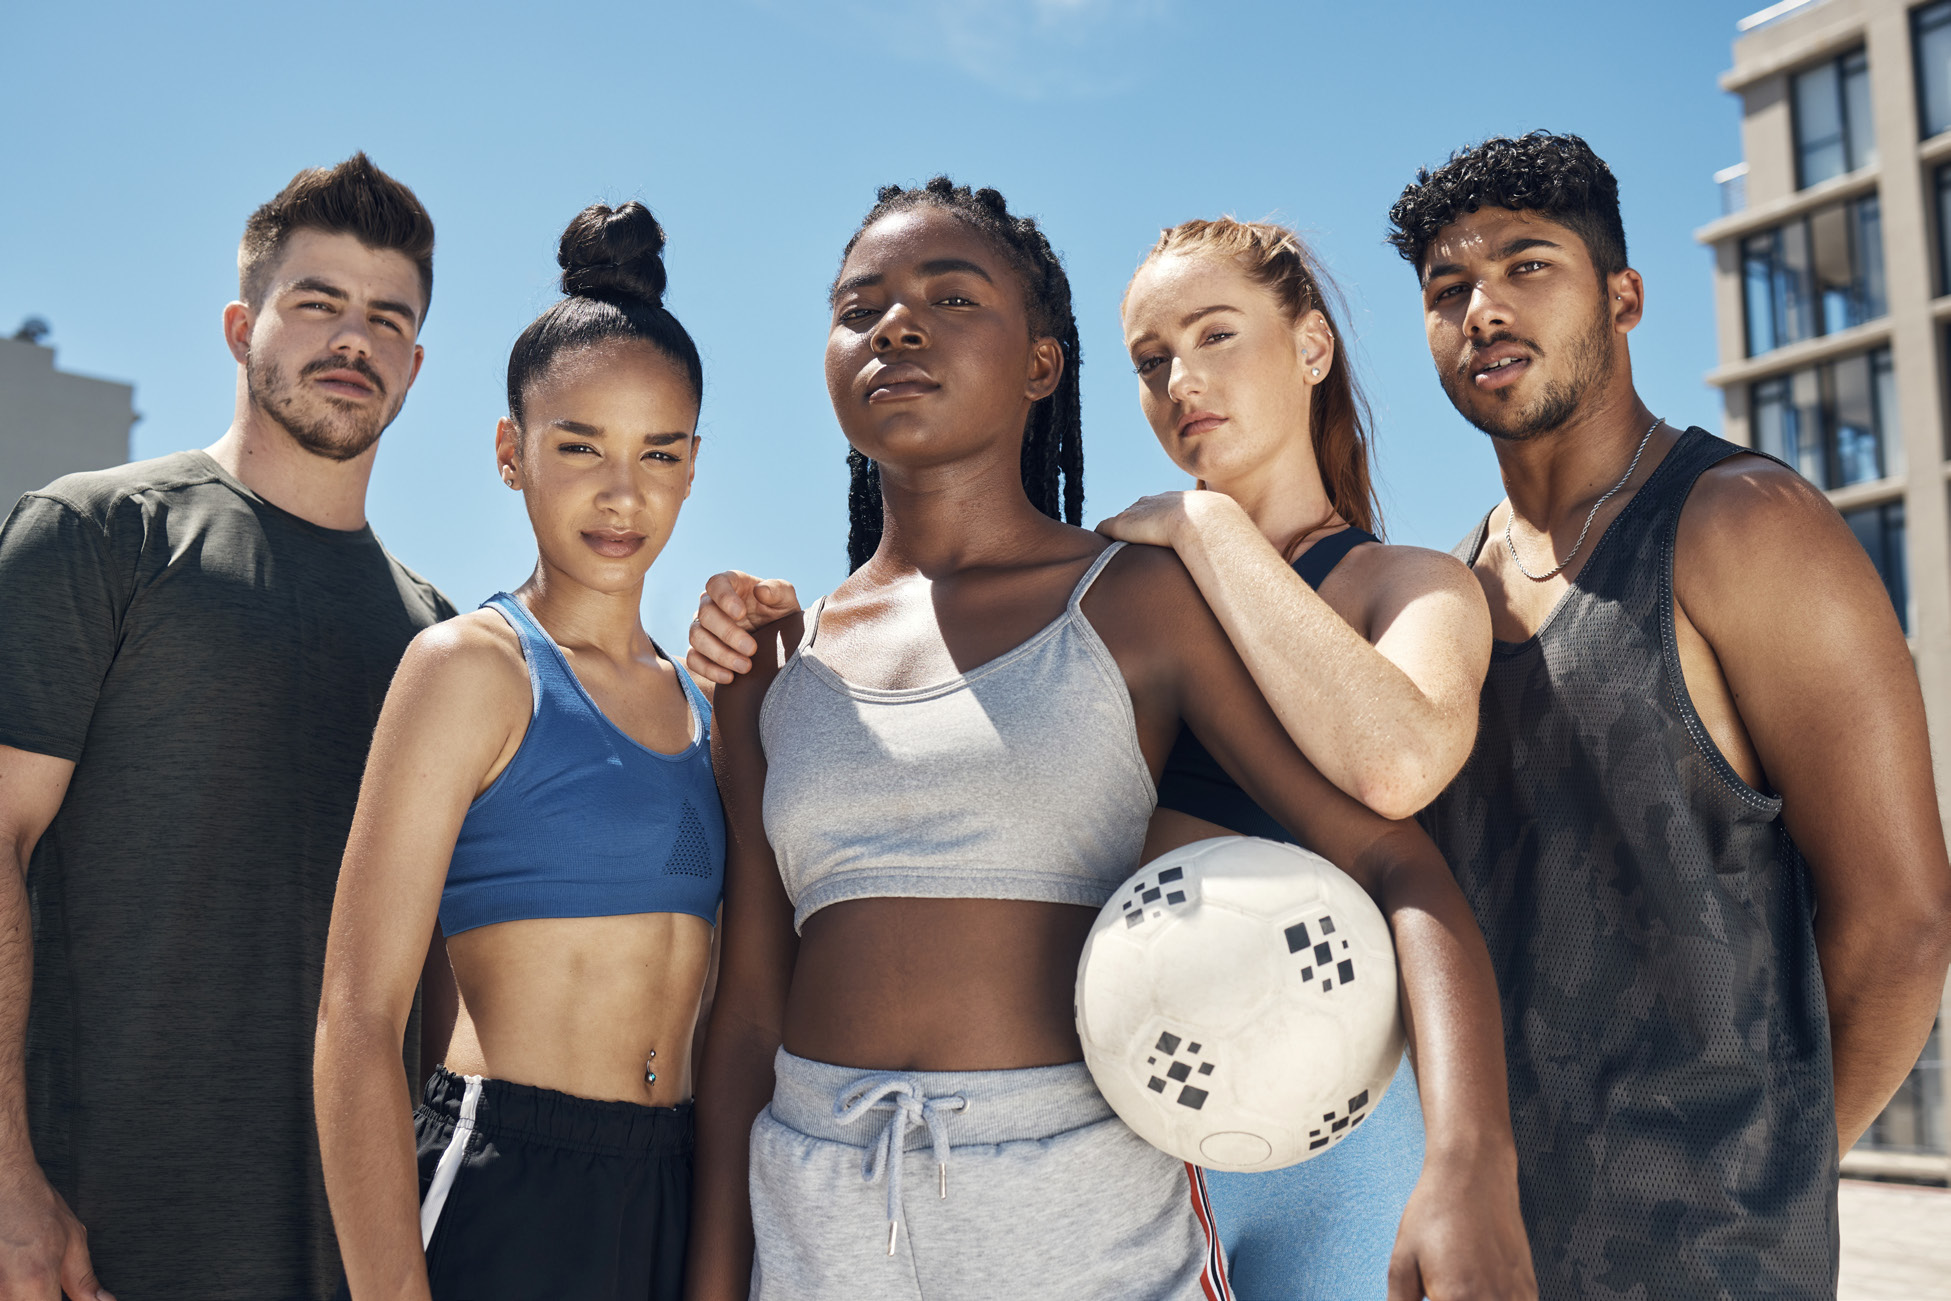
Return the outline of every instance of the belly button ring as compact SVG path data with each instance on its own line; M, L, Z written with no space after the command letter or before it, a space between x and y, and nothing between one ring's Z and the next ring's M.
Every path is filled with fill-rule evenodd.
M650 1060L646 1060L646 1064L645 1080L647 1084L654 1084L657 1078L657 1076ZM654 1059L657 1055L655 1050L651 1050L649 1054L649 1059Z

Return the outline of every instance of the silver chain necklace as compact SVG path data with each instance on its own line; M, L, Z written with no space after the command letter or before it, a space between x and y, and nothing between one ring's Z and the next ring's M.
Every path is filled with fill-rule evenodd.
M1664 421L1657 417L1640 441L1635 454L1623 475L1591 508L1578 539L1571 552L1552 569L1542 574L1534 574L1526 568L1513 542L1511 529L1515 518L1514 506L1508 515L1504 539L1512 559L1524 576L1535 582L1547 581L1561 573L1578 555L1599 509L1623 488L1631 478L1652 435Z

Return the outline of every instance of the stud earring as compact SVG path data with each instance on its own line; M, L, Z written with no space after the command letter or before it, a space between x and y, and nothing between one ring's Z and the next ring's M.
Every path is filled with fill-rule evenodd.
M1319 378L1321 373L1320 369L1317 367L1311 368L1311 373L1314 378Z

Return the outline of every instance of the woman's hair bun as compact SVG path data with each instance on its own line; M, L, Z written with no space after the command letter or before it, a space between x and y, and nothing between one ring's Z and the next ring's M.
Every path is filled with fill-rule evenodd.
M574 217L561 237L558 254L563 292L572 297L610 299L629 298L660 305L668 281L661 255L665 242L664 232L649 209L634 199L614 209L604 204L592 204Z

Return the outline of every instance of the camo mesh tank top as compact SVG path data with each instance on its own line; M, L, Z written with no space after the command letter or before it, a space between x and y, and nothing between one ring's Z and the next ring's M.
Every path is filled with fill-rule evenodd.
M1451 865L1489 944L1501 998L1522 1200L1543 1299L1831 1298L1838 1262L1837 1159L1829 1031L1807 870L1781 820L1782 801L1745 785L1706 734L1682 682L1674 627L1673 556L1680 511L1702 471L1744 450L1696 428L1685 433L1604 534L1566 595L1528 642L1496 643L1481 700L1478 742L1458 778L1420 817ZM1486 541L1488 517L1455 553L1471 564Z

